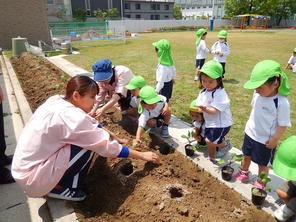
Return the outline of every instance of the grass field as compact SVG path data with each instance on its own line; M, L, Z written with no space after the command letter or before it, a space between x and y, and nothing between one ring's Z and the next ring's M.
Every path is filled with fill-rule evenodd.
M122 44L120 40L103 40L88 42L74 42L72 46L79 50L80 55L72 55L66 58L70 61L87 70L91 71L91 65L97 60L105 58L109 58L115 65L124 65L130 68L137 75L141 75L146 78L149 84L155 87L155 68L157 64L157 58L152 43L161 39L167 39L171 42L172 54L175 61L177 72L176 83L174 87L173 96L171 103L173 114L185 121L189 121L187 107L190 102L197 97L199 90L193 81L195 69L195 32L168 32L164 33L157 33L141 34L139 39L128 39L126 44ZM225 88L228 93L231 100L231 108L235 124L228 135L232 141L234 146L240 148L242 144L245 124L250 113L250 106L252 91L243 88L243 84L248 80L251 71L254 65L261 60L270 59L277 60L284 68L291 54L292 49L296 46L296 31L290 31L251 32L230 31L228 38L231 50L231 53L227 60L224 84ZM296 133L296 120L295 113L296 98L295 94L296 74L293 74L290 70L286 70L292 91L289 97L291 108L291 117L293 126L285 133L285 138ZM208 48L217 40L217 32L209 32L206 41ZM212 55L208 55L207 60L212 59Z

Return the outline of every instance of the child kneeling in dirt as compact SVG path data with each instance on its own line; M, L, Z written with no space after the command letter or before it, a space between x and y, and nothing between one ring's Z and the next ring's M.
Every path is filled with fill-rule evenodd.
M19 138L12 164L12 175L23 191L30 197L41 197L45 195L55 198L67 200L78 201L84 200L86 195L81 189L92 161L95 152L102 156L107 157L133 158L148 161L159 162L159 158L157 154L150 152L138 152L120 144L114 140L110 140L110 134L103 129L98 127L98 122L88 114L92 108L95 102L95 97L99 92L99 88L96 82L87 76L77 75L69 80L66 89L66 95L56 95L49 98L36 110L24 128Z
M278 175L289 180L279 187L276 191L278 195L285 203L281 207L274 211L274 217L279 221L295 221L296 217L296 158L296 136L291 136L281 143L281 144L277 150L273 163L273 171ZM294 220L290 219L294 216Z
M145 127L150 127L150 133L154 133L156 127L162 126L161 133L161 137L169 137L168 126L171 116L171 112L167 102L166 101L166 97L157 94L154 88L150 86L144 86L139 92L139 96L141 100L139 107L139 113L141 114L138 121L138 127L136 135L136 141L139 142L141 141L141 136Z
M189 113L192 120L193 130L193 136L196 140L197 141L199 146L206 146L205 138L205 120L204 120L202 111L196 106L196 100L193 100L190 105L189 108Z
M296 48L294 48L293 53L290 58L289 57L288 63L286 67L286 69L292 69L293 73L296 73Z

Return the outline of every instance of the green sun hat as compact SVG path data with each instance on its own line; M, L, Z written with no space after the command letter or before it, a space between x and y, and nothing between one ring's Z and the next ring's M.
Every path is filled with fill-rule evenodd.
M223 67L222 66L219 62L213 60L209 60L211 61L206 62L202 67L200 71L200 72L204 73L210 77L214 79L216 79L222 76L223 71Z
M296 136L290 136L285 140L281 143L276 152L272 167L274 172L278 175L289 180L296 181Z
M296 48L294 48L293 52L296 53Z
M170 66L174 65L174 62L171 56L171 51L170 42L168 40L164 39L158 41L153 43L152 45L156 48L158 49L158 62L161 64L166 66Z
M130 81L125 87L126 88L129 90L133 90L135 89L144 87L146 84L146 80L141 76L134 76Z
M154 104L160 101L161 99L161 97L156 93L155 88L147 85L140 89L139 94L140 100L145 102L147 104ZM138 113L142 114L141 113L143 112L143 108L140 102L138 108Z
M274 76L280 75L281 76L280 85L278 91L280 95L284 96L288 96L290 93L290 89L288 79L286 75L281 69L281 65L278 63L272 60L263 60L255 65L252 71L251 76L249 81L248 81L244 84L244 88L249 89L255 89L259 87L265 83L268 79Z
M226 40L228 33L226 30L221 30L218 34L218 38L225 38Z
M188 110L189 108L189 111L196 112L203 112L197 107L196 106L196 99L194 100L190 103Z
M197 46L200 42L201 38L207 31L207 29L202 28L200 29L196 32L196 44Z

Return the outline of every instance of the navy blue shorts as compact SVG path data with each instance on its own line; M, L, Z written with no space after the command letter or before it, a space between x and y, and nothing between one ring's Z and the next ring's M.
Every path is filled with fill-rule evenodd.
M160 91L159 94L165 96L167 100L166 102L170 102L169 101L172 95L173 85L173 80L172 80L168 82L164 82L164 86L163 87Z
M205 128L205 138L206 138L210 141L215 144L219 144L223 142L224 140L225 135L229 132L230 128L230 125L229 127L223 128Z
M271 164L275 153L275 149L270 149L265 146L267 145L258 142L249 137L247 134L245 134L244 139L244 141L242 149L244 155L252 157L251 158L251 160L259 165L268 166L269 162Z
M205 59L196 59L196 68L201 69L205 62Z
M222 76L224 76L225 70L225 65L226 63L219 62L221 63L219 64L221 64L223 69Z

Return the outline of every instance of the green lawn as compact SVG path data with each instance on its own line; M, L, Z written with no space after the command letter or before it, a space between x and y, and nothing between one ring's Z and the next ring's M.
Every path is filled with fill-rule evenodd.
M157 58L152 43L161 39L167 39L171 42L172 54L175 61L177 72L177 77L171 102L173 114L185 121L189 121L187 107L191 101L197 97L199 90L193 81L195 69L195 32L168 32L164 33L158 33L140 34L140 38L134 39L128 39L126 44L122 44L120 40L103 40L88 42L77 42L73 43L73 47L77 48L81 54L77 55L72 55L66 58L70 61L87 70L91 71L91 65L97 60L105 58L109 58L116 65L123 65L127 66L137 75L141 75L146 78L149 84L155 86L155 68L157 64ZM292 49L296 48L296 31L253 32L230 31L228 39L231 49L231 53L227 61L224 85L228 93L231 100L231 108L233 116L234 124L229 134L234 146L240 148L241 146L244 133L244 127L250 113L250 102L253 91L244 89L243 85L248 79L253 66L258 62L265 59L272 59L278 61L284 68L287 61L291 54ZM287 70L286 73L289 78L292 92L289 98L291 105L291 116L293 126L285 133L285 137L296 133L296 129L295 105L296 99L294 86L296 82L296 75ZM208 48L217 40L217 32L209 32L206 41ZM208 60L212 59L212 55L208 55Z

